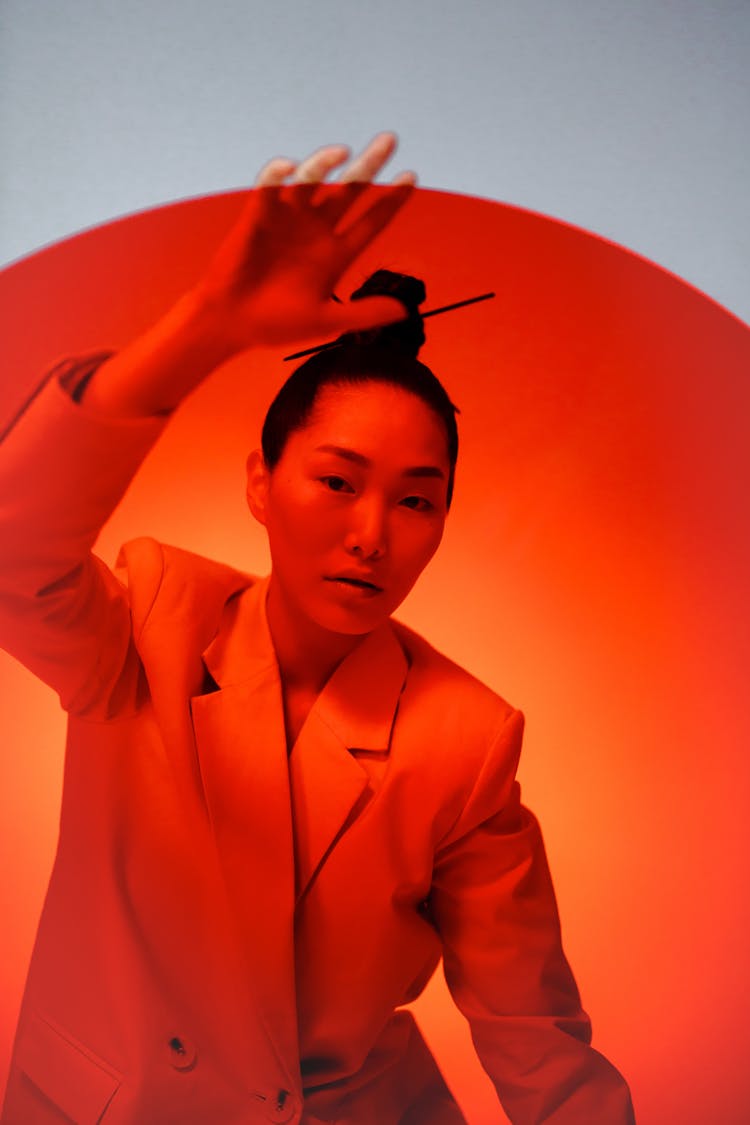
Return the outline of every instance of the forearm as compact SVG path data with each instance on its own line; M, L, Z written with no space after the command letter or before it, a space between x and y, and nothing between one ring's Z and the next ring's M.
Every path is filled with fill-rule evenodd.
M101 365L88 382L80 398L88 410L105 417L146 418L169 413L218 366L232 355L234 349L210 305L191 291L182 297L155 325Z
M493 794L502 791L494 761L504 760L502 733L487 756L489 784L480 785L465 809L475 819L481 809L486 819L436 857L431 900L433 915L442 940L446 981L456 1004L469 1021L477 1053L513 1125L578 1125L586 1121L603 1125L633 1125L633 1113L627 1084L613 1065L590 1045L591 1027L563 949L554 891L538 821L521 804L518 784L492 815Z
M588 1121L600 1125L636 1125L629 1087L618 1070L603 1055L578 1037L587 1032L588 1021L580 1018L507 1017L472 1021L472 1036L479 1058L493 1082L504 1110L514 1125L577 1125Z

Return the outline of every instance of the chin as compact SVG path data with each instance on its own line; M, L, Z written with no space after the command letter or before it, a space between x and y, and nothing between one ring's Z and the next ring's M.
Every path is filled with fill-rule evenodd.
M327 631L341 635L355 636L370 633L389 619L396 607L391 599L381 596L373 599L359 602L353 599L350 604L331 604L327 601L323 604L318 603L309 615L316 624Z
M334 612L330 611L318 614L313 618L319 626L329 632L341 635L352 636L365 635L371 632L385 622L390 616L390 612L386 611L375 612L371 611L366 613L362 612L344 611L339 611Z

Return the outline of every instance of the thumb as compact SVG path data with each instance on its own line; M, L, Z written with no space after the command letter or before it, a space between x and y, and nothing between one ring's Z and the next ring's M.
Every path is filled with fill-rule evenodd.
M330 331L337 332L362 331L406 320L409 314L404 304L396 298L383 296L363 298L333 306L330 310Z

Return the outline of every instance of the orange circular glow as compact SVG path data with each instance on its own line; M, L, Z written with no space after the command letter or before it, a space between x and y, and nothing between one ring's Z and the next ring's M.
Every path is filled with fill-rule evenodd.
M620 1068L631 1084L639 1123L739 1123L750 1106L744 1052L750 893L744 867L750 844L746 813L750 775L748 707L750 528L750 330L710 300L661 268L587 233L513 207L421 189L353 271L346 294L379 265L424 277L431 308L494 289L496 299L429 320L423 359L437 372L460 409L461 444L454 502L443 546L398 616L527 713L527 735L520 773L525 801L540 816L557 890L566 948L594 1026L594 1044ZM2 372L0 419L10 420L54 361L64 356L120 346L143 329L193 280L242 203L237 193L164 207L97 228L34 255L0 274ZM144 533L262 574L269 567L262 531L247 515L243 463L258 439L263 411L290 366L275 352L239 356L214 375L181 409L99 541L100 551L111 562L121 541ZM55 847L63 755L63 720L54 698L5 656L0 667L5 732L0 795L3 864L0 1042L6 1064L32 942ZM414 1008L471 1125L497 1121L497 1101L473 1054L465 1025L436 977Z

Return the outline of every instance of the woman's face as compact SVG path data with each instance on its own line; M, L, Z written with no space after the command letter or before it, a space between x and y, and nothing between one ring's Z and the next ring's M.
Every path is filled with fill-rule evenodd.
M320 391L308 423L290 435L278 464L269 472L258 450L248 460L248 498L251 510L267 530L272 561L272 582L289 612L330 631L350 635L363 634L375 628L399 606L438 547L444 530L449 464L446 434L441 418L416 395L390 384L327 385Z

